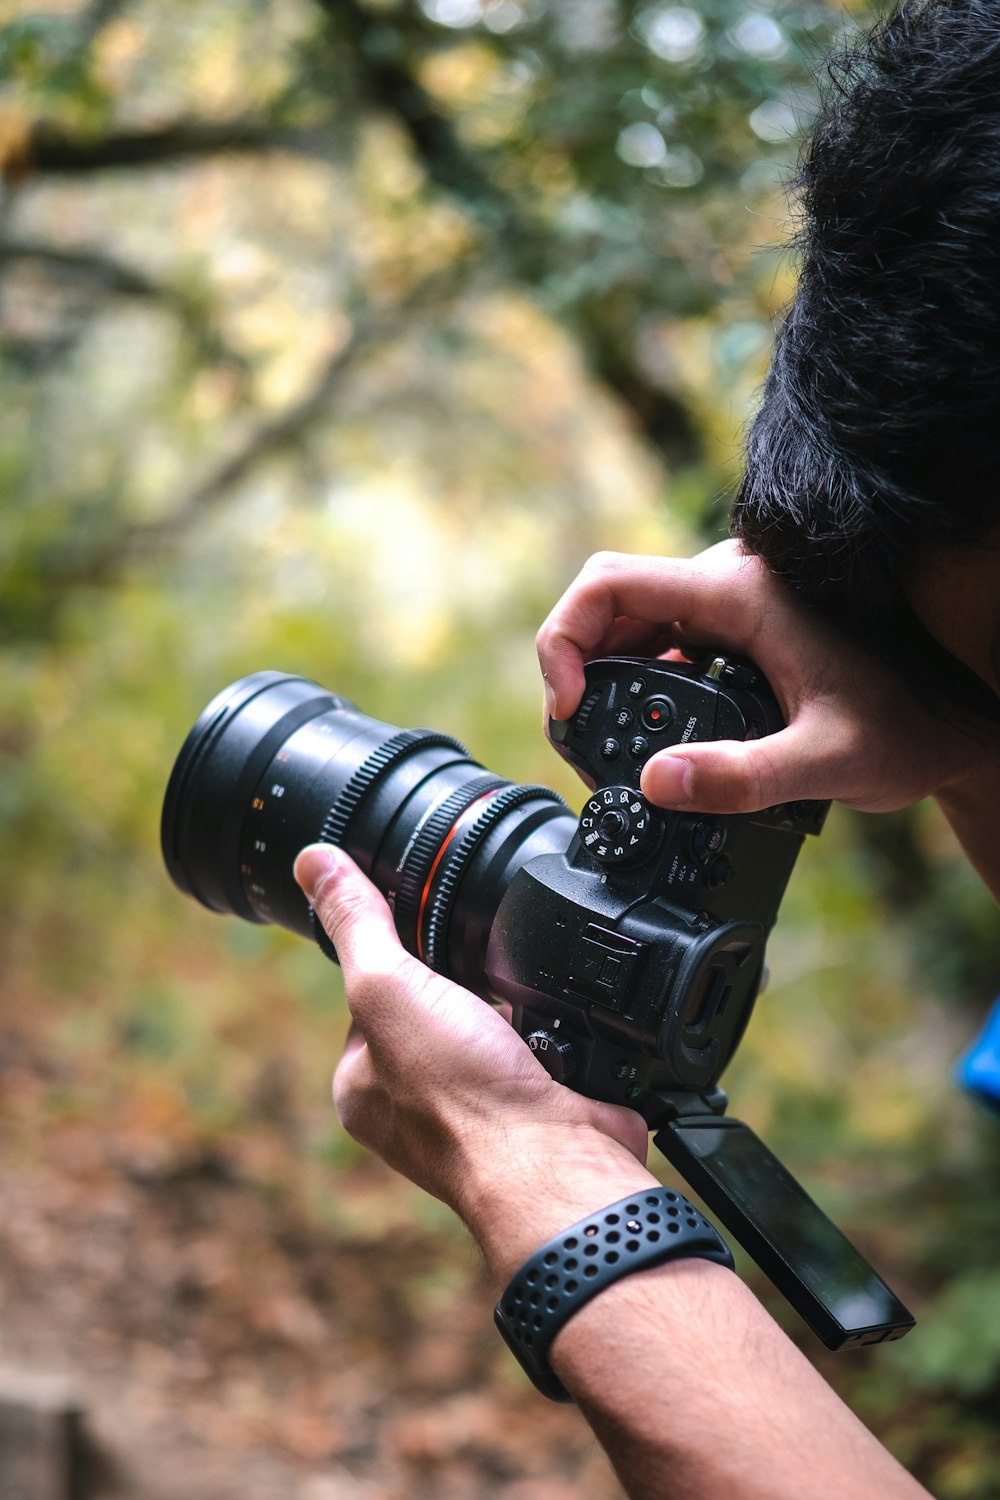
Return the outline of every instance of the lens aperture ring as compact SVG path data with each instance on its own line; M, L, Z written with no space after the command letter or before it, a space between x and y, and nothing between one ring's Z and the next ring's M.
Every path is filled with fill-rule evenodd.
M488 803L449 851L432 897L427 906L426 920L421 922L418 934L419 955L429 967L443 972L447 954L447 938L455 895L470 861L491 829L513 809L529 801L547 802L555 809L566 809L566 802L548 787L510 784Z
M413 729L401 731L385 741L374 750L352 775L325 819L319 840L342 847L351 822L359 806L372 786L403 758L417 750L439 747L453 749L462 757L470 758L467 749L453 738L428 730Z
M509 784L502 778L487 773L470 781L453 792L429 813L404 852L394 904L395 921L402 940L412 953L417 951L416 942L420 909L428 882L433 876L435 866L463 814L481 798Z

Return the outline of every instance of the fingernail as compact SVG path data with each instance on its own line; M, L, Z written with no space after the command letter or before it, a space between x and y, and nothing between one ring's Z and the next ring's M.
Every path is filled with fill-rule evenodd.
M546 720L550 719L554 717L555 697L553 690L546 680L544 688L544 701Z
M300 852L295 861L293 869L294 877L310 901L321 879L342 864L343 857L339 848L326 844L317 844L308 846Z
M682 757L668 755L655 758L646 765L641 778L642 790L650 800L660 806L675 807L688 804L692 798L692 767L690 761Z

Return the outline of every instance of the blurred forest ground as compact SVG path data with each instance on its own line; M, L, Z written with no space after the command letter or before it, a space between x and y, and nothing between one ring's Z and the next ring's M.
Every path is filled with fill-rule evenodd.
M591 550L690 551L723 532L741 425L794 279L781 186L816 103L811 69L866 14L809 0L708 0L694 8L592 0L225 0L20 4L0 3L0 323L4 344L0 394L0 916L0 1362L76 1375L117 1474L102 1490L137 1497L494 1497L553 1500L620 1493L577 1415L538 1401L497 1341L476 1251L442 1209L358 1151L333 1120L327 1081L346 1026L338 976L302 941L206 914L169 887L157 849L158 804L177 747L206 700L233 677L266 666L312 675L380 717L455 733L499 773L580 793L539 735L534 628ZM996 914L932 807L903 816L861 819L839 812L800 862L770 953L773 978L727 1081L737 1106L886 1274L921 1320L904 1345L832 1359L807 1347L849 1402L935 1493L950 1500L1000 1497L999 1131L952 1088L950 1065L976 1029L1000 973Z

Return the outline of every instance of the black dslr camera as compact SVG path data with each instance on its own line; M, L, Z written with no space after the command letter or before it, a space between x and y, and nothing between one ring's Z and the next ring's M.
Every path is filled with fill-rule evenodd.
M512 784L484 770L457 741L431 730L403 730L370 718L307 679L266 671L241 679L213 700L189 734L170 777L163 812L161 845L174 883L209 908L313 936L330 958L337 956L292 876L293 859L303 845L320 839L344 847L386 896L403 945L424 962L487 1000L512 1002L514 1026L554 1078L588 1096L635 1108L656 1132L656 1144L830 1349L901 1337L915 1321L875 1272L747 1126L725 1115L727 1099L717 1082L741 1039L761 982L765 945L803 838L821 831L828 803L793 802L748 815L689 815L651 807L638 787L646 758L671 744L755 738L782 728L781 712L762 677L751 665L718 657L703 665L617 657L588 664L584 697L571 720L550 723L551 738L595 786L579 819L547 788Z

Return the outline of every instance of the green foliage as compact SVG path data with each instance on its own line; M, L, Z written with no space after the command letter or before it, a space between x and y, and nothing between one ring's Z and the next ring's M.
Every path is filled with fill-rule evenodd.
M0 27L0 85L12 85L37 108L63 115L79 127L98 130L107 125L111 117L112 101L94 74L88 36L74 17L34 14L18 18Z
M970 1397L988 1396L1000 1382L1000 1274L995 1270L984 1270L957 1276L925 1311L921 1323L921 1338L905 1351L893 1351L900 1373L916 1387L943 1393L951 1392Z

